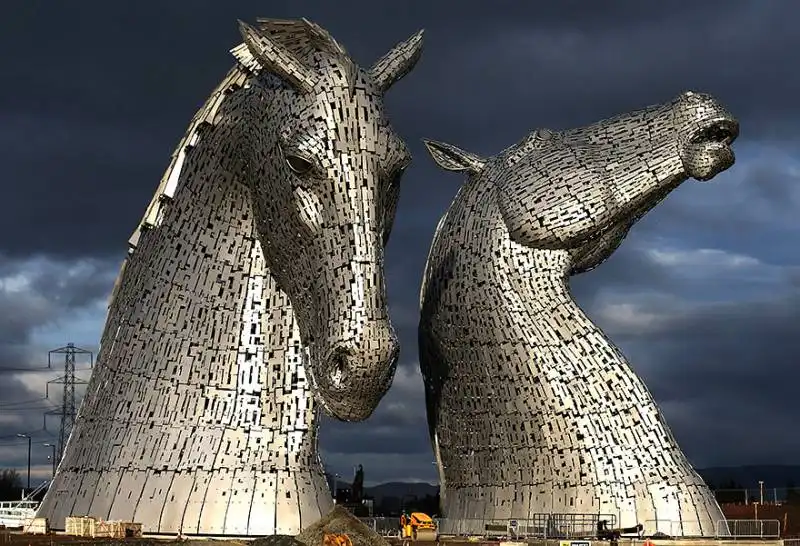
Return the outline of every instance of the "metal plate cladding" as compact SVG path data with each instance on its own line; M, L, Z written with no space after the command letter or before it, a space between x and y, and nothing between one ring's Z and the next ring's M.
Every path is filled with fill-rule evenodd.
M421 52L421 33L399 44L368 70L360 69L325 30L311 22L262 19L254 26L240 23L244 43L231 50L237 62L192 120L137 230L112 294L97 364L55 480L38 513L63 530L68 515L141 522L146 533L221 535L296 534L333 508L317 450L318 406L338 419L358 421L370 415L392 381L399 347L387 313L382 254L394 219L401 173L411 159L402 140L393 130L383 110L383 92L413 68Z
M437 229L426 266L421 296L420 362L425 384L429 427L440 474L444 515L463 531L473 522L477 533L484 519L533 519L534 514L608 514L624 527L642 523L673 536L714 536L714 522L724 517L711 493L681 451L648 389L632 370L622 353L574 302L569 289L569 277L597 267L617 249L633 224L687 179L708 180L735 163L730 145L738 134L738 123L713 97L689 91L669 102L561 133L541 129L494 157L484 158L443 142L425 141L430 153L441 168L467 174L467 179Z

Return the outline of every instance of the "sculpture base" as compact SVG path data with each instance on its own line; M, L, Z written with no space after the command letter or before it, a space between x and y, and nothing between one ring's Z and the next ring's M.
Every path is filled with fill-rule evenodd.
M38 510L37 517L46 517L54 531L65 530L66 516L90 516L103 521L125 521L141 523L143 535L253 537L281 534L294 535L321 519L334 506L321 468L307 468L290 471L264 472L220 469L187 473L167 471L135 471L79 472L64 470L57 474L54 487L49 491Z

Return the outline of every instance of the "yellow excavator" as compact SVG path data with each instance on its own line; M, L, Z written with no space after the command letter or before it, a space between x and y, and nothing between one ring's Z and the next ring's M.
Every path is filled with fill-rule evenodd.
M414 512L409 515L403 514L400 519L401 531L401 538L409 538L416 541L436 541L437 537L437 531L435 522L427 514L419 512Z

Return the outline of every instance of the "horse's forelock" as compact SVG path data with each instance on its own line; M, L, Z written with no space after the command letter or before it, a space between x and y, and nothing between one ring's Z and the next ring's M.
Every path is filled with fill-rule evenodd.
M257 28L294 55L311 69L315 66L314 54L321 53L327 56L342 68L342 73L350 90L351 96L354 92L355 84L358 77L358 67L344 48L322 27L306 19L292 20L257 18Z

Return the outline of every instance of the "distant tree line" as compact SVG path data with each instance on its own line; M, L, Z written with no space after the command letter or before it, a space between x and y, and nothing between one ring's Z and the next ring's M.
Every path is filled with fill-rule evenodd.
M787 483L786 503L792 505L800 505L800 488L796 487L795 483L791 481Z
M22 481L19 473L13 469L4 469L0 471L0 501L16 500L21 498L22 492Z
M709 480L707 483L708 487L713 491L716 499L720 504L755 503L760 501L760 493L757 488L747 488L735 480L731 479L726 482L722 482L718 487ZM781 503L792 505L800 505L800 490L793 481L789 481L784 488L778 488L778 490L783 489L777 499ZM775 488L765 488L765 495L764 502L774 502L774 492Z

